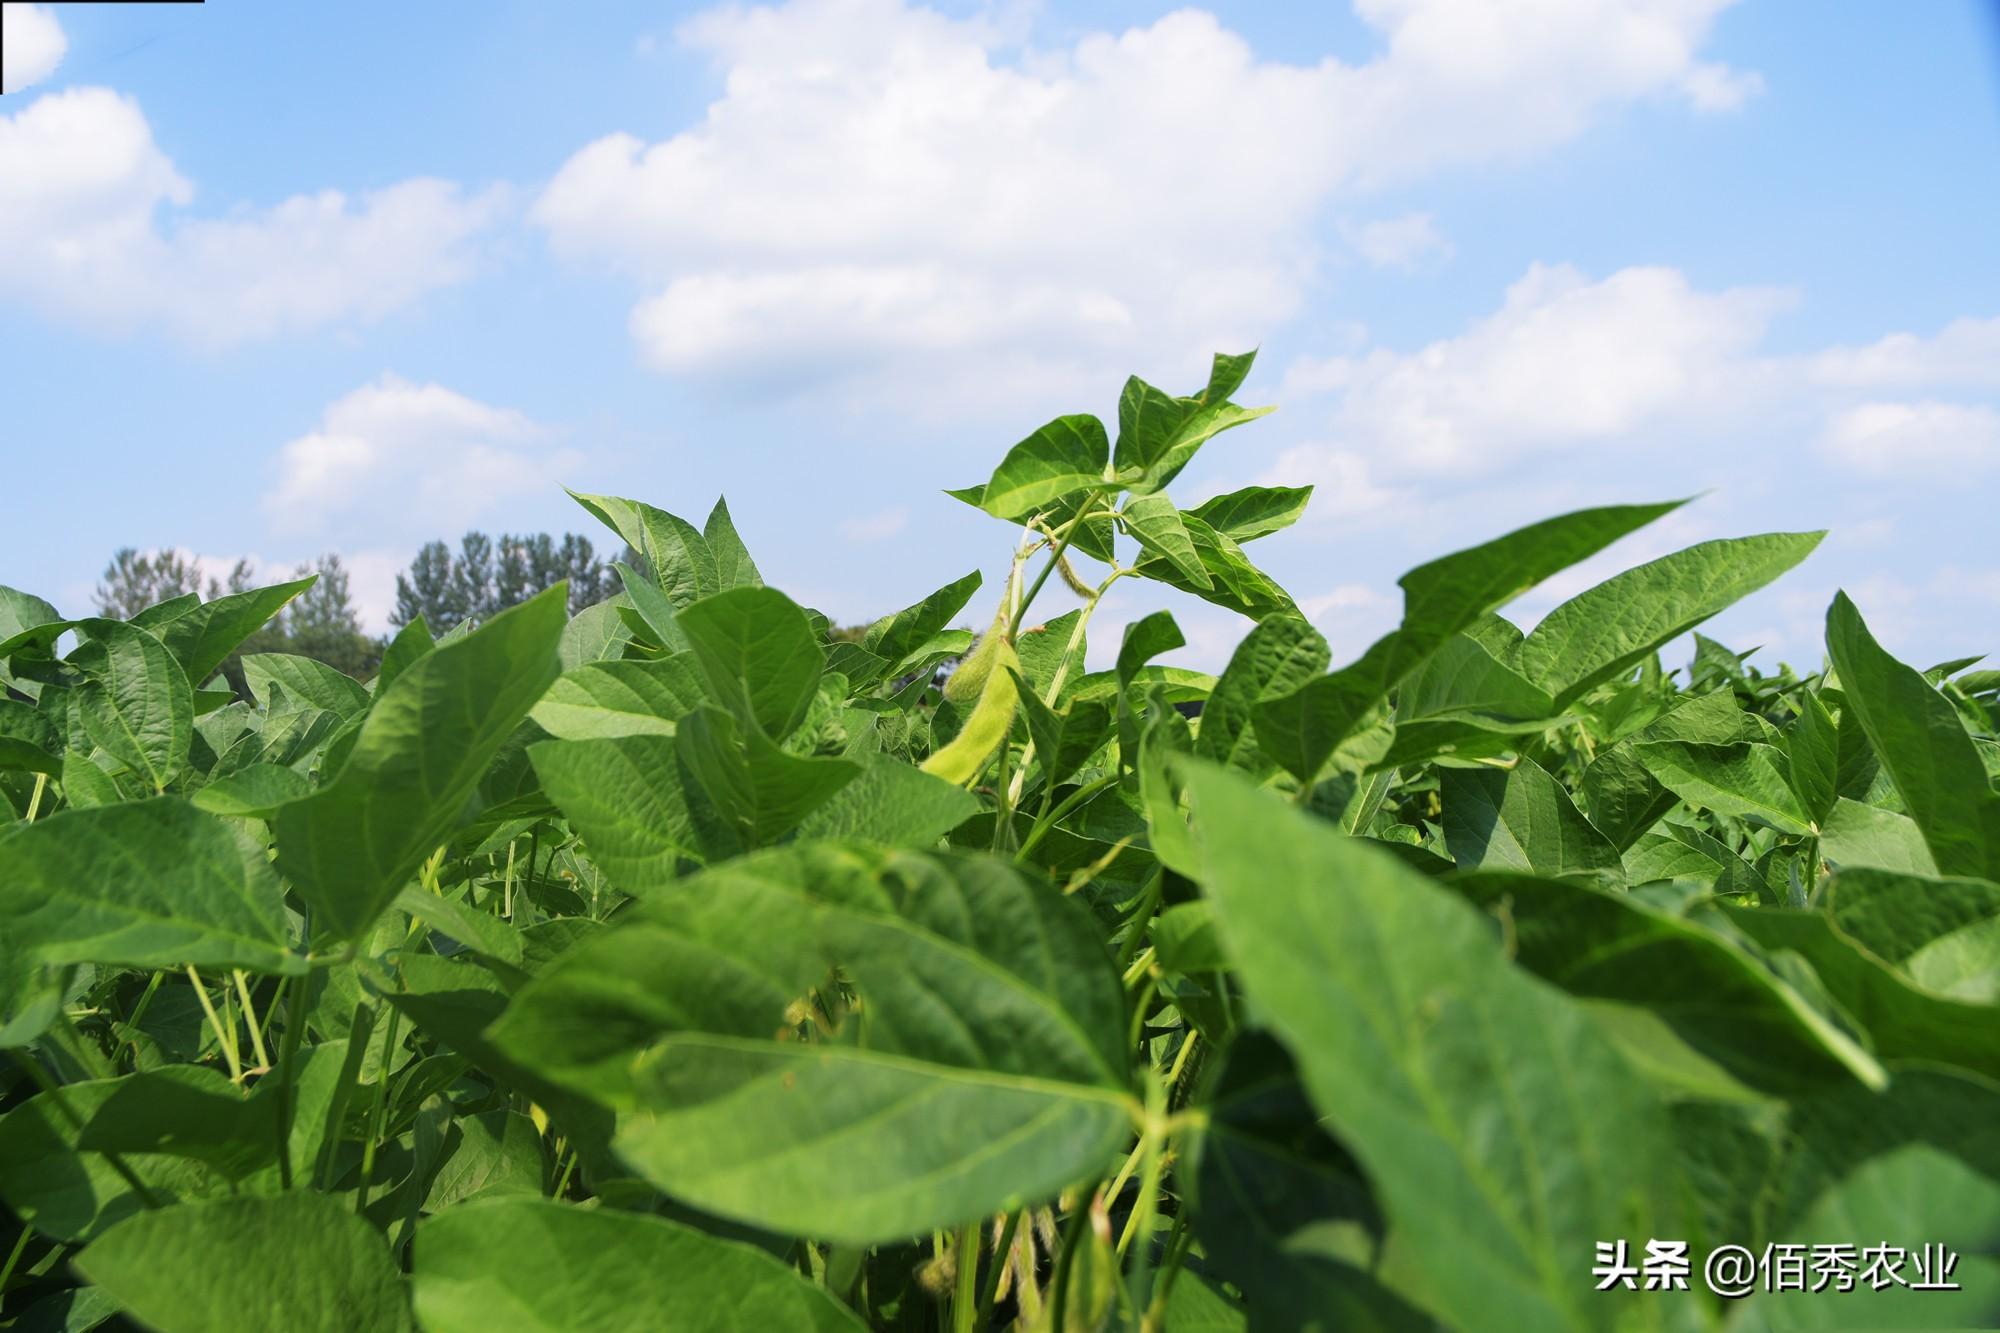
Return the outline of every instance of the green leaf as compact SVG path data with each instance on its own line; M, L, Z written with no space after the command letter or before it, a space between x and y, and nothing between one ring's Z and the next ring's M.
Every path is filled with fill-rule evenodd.
M780 591L761 587L744 587L717 594L683 609L679 623L709 683L711 693L748 728L757 728L774 740L782 740L798 726L810 707L825 664L825 654L804 612Z
M746 586L763 586L763 580L731 518L725 498L719 497L705 522L703 534L715 561L719 588L723 590Z
M1283 589L1249 561L1236 541L1189 513L1181 513L1178 520L1192 544L1202 572L1193 576L1164 555L1146 555L1135 567L1135 572L1247 616L1259 618L1274 612L1297 612L1291 598Z
M1202 881L1251 1000L1298 1063L1300 1077L1330 1130L1353 1154L1410 1256L1450 1255L1450 1263L1428 1263L1403 1293L1463 1328L1608 1329L1633 1310L1616 1295L1595 1293L1578 1277L1599 1238L1682 1235L1684 1197L1663 1107L1574 1002L1511 967L1480 914L1444 887L1223 770L1191 763L1187 775L1204 869ZM1674 1303L1670 1294L1647 1293L1657 1307Z
M1623 870L1618 850L1578 812L1566 791L1541 767L1523 756L1511 771L1485 767L1440 769L1443 835L1454 859L1462 869L1519 870L1549 876L1575 872Z
M1312 487L1271 487L1253 486L1211 498L1185 512L1200 519L1218 532L1242 543L1288 528L1302 516L1313 491Z
M952 829L979 812L980 801L964 788L922 772L899 759L877 753L863 761L860 774L802 820L797 831L801 839L850 839L918 849L932 847Z
M673 738L660 735L631 735L609 738L541 742L528 748L531 762L547 794L589 846L593 863L620 889L638 896L677 877L681 859L704 860L712 846L690 797L694 779L685 775Z
M1226 400L1241 381L1256 353L1235 356L1217 355L1208 388L1198 398L1174 398L1135 377L1128 379L1119 403L1119 433L1113 456L1119 479L1135 494L1150 494L1169 484L1205 442L1221 432L1267 414L1274 408L1246 409Z
M905 662L935 636L946 628L981 585L982 575L976 570L946 585L917 603L882 618L867 628L861 647L887 660L892 674L900 673Z
M590 662L568 670L554 682L529 714L551 736L575 740L642 734L672 735L676 720L710 698L694 653L684 651L662 659Z
M272 619L282 608L316 582L316 576L228 595L194 607L163 625L157 633L170 653L179 661L190 682L205 682L231 653Z
M1771 908L1724 907L1727 918L1769 952L1788 950L1808 961L1830 997L1870 1035L1878 1058L1925 1060L1973 1071L1991 1078L2000 1076L2000 1007L1939 998L1916 986L1840 931L1829 917L1820 912Z
M83 660L91 679L74 692L74 705L89 738L156 791L162 791L186 765L192 736L193 702L189 679L158 638L147 631L117 620L87 619L76 624L90 639L72 660Z
M597 1333L648 1333L661 1329L724 1333L739 1329L857 1331L867 1325L784 1263L756 1247L715 1237L659 1217L608 1209L586 1209L542 1199L506 1199L453 1209L422 1224L417 1232L413 1273L415 1306L423 1327L431 1333L490 1333L497 1329L562 1333L585 1327Z
M1129 689L1140 668L1162 653L1185 646L1185 639L1170 612L1161 609L1125 626L1116 665L1116 673L1121 691Z
M1629 893L1610 893L1580 883L1513 874L1484 872L1453 877L1448 885L1499 920L1517 963L1575 996L1637 1006L1659 1017L1687 1042L1748 1086L1789 1095L1850 1077L1879 1089L1890 1077L1867 1051L1737 943L1682 917L1651 908Z
M732 822L745 847L767 846L800 825L801 821L861 774L860 766L839 758L804 758L787 753L754 727L740 729L734 717L718 709L703 706L682 719L675 738L676 750L685 769L692 773L722 816Z
M631 610L631 600L626 594L621 595L587 608L571 619L565 627L559 643L558 654L563 669L570 670L587 662L618 658L624 650L624 645L633 639L633 634L623 623L621 612Z
M618 926L579 945L521 991L490 1035L507 1055L620 1110L617 1151L648 1180L695 1207L776 1231L868 1245L1042 1201L1105 1168L1128 1146L1134 1107L1125 1089L1124 1008L1117 977L1085 907L997 859L806 844L731 862L661 888ZM825 985L833 967L859 1000L851 1004L822 989L819 1003L838 1028L823 1040L798 1040L799 997Z
M1106 705L1093 701L1074 701L1060 714L1045 705L1020 672L1016 672L1020 705L1032 739L1046 789L1052 789L1072 776L1103 744L1112 730L1112 712Z
M1599 751L1586 770L1579 790L1590 821L1622 850L1630 849L1641 836L1678 803L1676 797L1657 781L1638 758L1637 746L1652 740L1673 740L1718 744L1759 739L1761 733L1736 702L1732 692L1725 690L1709 694L1692 696L1644 728Z
M621 562L613 562L613 568L619 575L629 604L627 622L634 632L643 634L646 630L669 652L677 652L687 649L686 636L680 628L674 604L665 592L648 578ZM636 622L630 619L631 614L637 616Z
M379 696L408 667L435 647L436 642L423 618L421 614L397 631L384 650L382 661L373 683L373 693Z
M606 495L591 495L570 491L571 496L618 534L644 557L653 581L661 587L675 608L683 608L721 589L717 556L702 533L684 520L648 504Z
M226 1328L282 1328L295 1333L396 1333L411 1327L403 1281L379 1232L334 1198L307 1191L295 1191L268 1198L215 1199L141 1214L116 1225L73 1261L86 1278L115 1297L124 1311L163 1333L207 1333Z
M130 1077L65 1084L60 1093L74 1118L60 1110L45 1091L0 1114L0 1195L20 1220L44 1234L68 1242L88 1241L145 1206L127 1181L102 1154L77 1149L80 1128L129 1083ZM158 1204L217 1195L237 1189L233 1181L193 1158L136 1154L124 1161Z
M519 931L498 917L455 899L412 887L403 889L394 902L398 909L423 922L473 952L518 966L523 961L523 947Z
M1985 880L1923 877L1877 869L1858 868L1839 871L1823 887L1823 906L1839 931L1896 968L1920 988L1946 998L1984 1004L2000 1004L2000 886Z
M1009 520L1024 518L1046 508L1052 500L1103 486L1111 449L1103 424L1094 416L1080 414L1058 417L1011 448L973 503L996 517Z
M1337 747L1356 729L1393 686L1455 634L1473 627L1479 620L1549 576L1581 560L1685 502L1583 510L1533 524L1486 543L1417 567L1398 580L1406 598L1400 628L1381 638L1356 663L1311 681L1294 693L1262 702L1256 709L1259 743L1269 756L1302 782L1314 781Z
M1200 589L1211 589L1213 584L1179 511L1167 496L1156 494L1130 498L1119 514L1123 529L1138 541L1145 552L1167 562L1188 582Z
M61 777L64 740L46 714L33 705L0 696L0 769L13 769L44 773L54 777Z
M360 684L317 659L289 654L251 654L242 658L245 679L255 700L269 711L279 711L274 686L282 691L290 708L304 706L331 711L345 720L368 710L371 695Z
M1331 654L1325 639L1302 617L1279 613L1260 620L1238 645L1203 709L1193 751L1201 757L1261 774L1271 767L1256 746L1253 716L1256 706L1266 698L1290 693L1326 670Z
M259 763L249 765L197 790L190 798L196 807L215 814L266 819L282 806L311 795L312 785L307 778L293 769L274 764Z
M456 641L442 644L407 668L370 710L343 767L319 792L279 809L273 823L280 867L314 910L314 946L356 938L365 931L457 823L486 768L557 674L556 646L565 622L566 585L558 584Z
M1208 1126L1198 1142L1194 1173L1199 1196L1194 1218L1209 1270L1232 1281L1262 1326L1309 1329L1421 1330L1434 1323L1382 1286L1369 1271L1377 1265L1384 1227L1379 1210L1354 1160L1325 1133L1285 1050L1262 1032L1250 1032L1231 1045L1208 1112Z
M64 811L0 835L0 954L14 949L53 963L88 962L150 968L177 968L188 963L290 974L304 971L304 960L291 953L281 890L261 848L239 837L227 824L177 798L164 798Z
M1636 745L1634 755L1659 783L1689 803L1716 813L1753 819L1788 835L1803 836L1815 831L1809 817L1792 787L1789 762L1784 752L1774 746L1756 743L1721 745L1674 741L1652 741Z
M1837 593L1827 615L1827 643L1847 706L1858 718L1929 847L1939 871L1948 874L2000 880L2000 798L1987 779L1985 768L1954 707L1915 670L1891 658L1873 638L1852 602Z
M1817 547L1825 532L1771 534L1705 542L1623 572L1558 606L1539 622L1522 643L1521 666L1527 676L1554 696L1560 708L1794 567Z
M5 656L32 642L46 648L70 626L52 604L41 598L4 585L0 585L0 658Z
M1793 787L1810 822L1820 824L1826 820L1838 798L1838 727L1817 693L1801 692L1797 701L1799 713L1782 738Z

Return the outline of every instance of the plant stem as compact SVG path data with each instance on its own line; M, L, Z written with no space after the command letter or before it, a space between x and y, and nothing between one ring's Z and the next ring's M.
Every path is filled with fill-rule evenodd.
M32 823L36 819L41 801L47 785L47 773L37 772L30 803L26 815L26 823Z
M34 1234L35 1230L33 1226L24 1224L17 1240L4 1265L0 1265L0 1296L4 1296L5 1289Z
M1009 628L1009 641L1018 635L1025 613L1057 565L1063 558L1075 534L1086 519L1095 516L1090 504L1079 505L1078 514L1056 534L1049 559L1044 565L1014 611Z
M1118 783L1118 775L1112 774L1083 785L1062 800L1052 811L1046 810L1035 821L1015 856L1016 861L1022 861L1058 822L1079 806L1109 787ZM1024 766L1028 756L1024 754Z
M135 1067L137 1055L138 1026L159 988L166 974L162 971L154 971L141 998L126 1021L126 1026L132 1030L125 1043L132 1048ZM117 1059L117 1052L114 1048L114 1067Z
M1138 904L1129 920L1126 939L1121 946L1118 962L1121 971L1130 966L1139 949L1139 943L1145 933L1145 928L1157 909L1163 891L1164 867L1156 867L1148 879Z
M385 1125L393 1059L401 1014L400 1009L390 1006L383 1047L374 1107L371 1113L367 1140L364 1145L360 1176L356 1197L356 1212L360 1215L365 1209L378 1143Z
M1003 1276L1009 1263L1016 1233L1024 1212L1017 1209L1007 1215L996 1247L994 1264L981 1288L975 1325L980 1328L989 1327Z
M277 1126L281 1184L287 1191L294 1186L294 1177L290 1141L292 1128L296 1113L296 1066L301 1045L313 973L309 970L291 979L285 993L286 1006L278 1069L280 1106ZM302 952L308 949L311 925L311 908L307 906L303 920L300 947Z
M1050 1328L1053 1333L1065 1333L1069 1274L1073 1267L1075 1250L1079 1242L1097 1192L1097 1182L1093 1181L1087 1190L1079 1194L1075 1208L1066 1222L1062 1238L1062 1244L1053 1275L1054 1290L1052 1303Z
M225 1033L221 1019L206 993L205 986L195 966L190 964L185 967L197 994L198 999L217 1038L230 1070L231 1083L241 1084L242 1069L233 1033Z
M956 1241L956 1282L953 1300L953 1333L973 1333L976 1323L981 1224L975 1220L961 1228Z
M255 1056L260 1067L267 1070L271 1068L271 1060L256 1015L244 971L236 968L233 974L237 990L242 1002L244 1015L249 1031Z
M513 881L517 839L510 839L508 846L507 861L503 882L503 917L511 921Z
M1044 703L1053 708L1059 697L1078 648L1082 643L1087 625L1111 585L1131 571L1122 567L1115 570L1098 585L1084 607L1044 694ZM1024 750L1021 767L1015 777L1010 794L1010 801L1017 801L1025 784L1028 761L1035 755L1032 741Z

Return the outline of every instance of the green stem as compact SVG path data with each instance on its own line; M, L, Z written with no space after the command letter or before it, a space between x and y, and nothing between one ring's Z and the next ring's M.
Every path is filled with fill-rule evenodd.
M1140 1333L1155 1333L1165 1327L1165 1309L1172 1285L1184 1262L1192 1241L1192 1232L1188 1224L1189 1213L1184 1208L1177 1213L1163 1255L1163 1261L1153 1295L1140 1325Z
M126 1023L131 1032L124 1043L131 1046L136 1067L139 1024L163 981L165 975L164 971L154 971L143 994ZM114 1064L118 1053L114 1048Z
M32 823L36 819L41 801L47 785L47 773L37 772L30 803L26 815L26 823Z
M277 1128L282 1186L288 1190L293 1187L294 1179L290 1140L296 1112L296 1070L314 973L308 971L291 979L284 994L286 1005L278 1069L280 1103ZM305 951L309 943L311 924L311 908L307 906L303 920L300 948Z
M961 1227L957 1237L956 1282L953 1300L953 1333L974 1333L977 1303L981 1224L976 1221Z
M266 1070L271 1069L271 1061L256 1014L244 971L236 968L233 973L236 988L242 1002L244 1014L252 1042L253 1050L260 1067Z
M1094 516L1090 505L1080 505L1077 515L1056 534L1052 545L1050 558L1043 566L1023 598L1014 610L1009 629L1010 642L1017 636L1026 612L1051 574L1063 558L1075 534L1086 519Z
M995 1261L981 1288L975 1325L980 1328L990 1327L1001 1281L1009 1263L1016 1233L1024 1211L1017 1209L1007 1215L995 1252Z
M371 1112L368 1136L363 1149L363 1157L356 1198L356 1213L365 1211L378 1144L385 1126L393 1060L402 1011L391 1005L386 1028L374 1107Z
M19 1262L34 1234L34 1226L24 1224L17 1240L4 1265L0 1265L0 1296L4 1295L5 1290Z
M23 1050L17 1049L10 1052L44 1094L48 1096L59 1114L80 1137L84 1129L84 1123L80 1115L70 1103L63 1089L40 1064ZM154 1209L161 1206L158 1199L119 1154L108 1149L98 1149L99 1153L132 1190L145 1208Z
M1053 1275L1054 1289L1051 1310L1050 1333L1065 1333L1070 1272L1073 1267L1075 1250L1081 1239L1083 1228L1088 1225L1087 1217L1096 1195L1097 1182L1093 1181L1086 1191L1079 1194L1076 1207L1066 1222L1062 1238L1062 1244Z
M1111 585L1132 570L1119 567L1099 584L1083 608L1044 694L1044 702L1053 709L1058 699L1076 654L1083 641L1088 623ZM1032 742L1024 750L1021 767L1015 777L1010 795L1011 800L1018 801L1028 772L1028 763L1036 751Z
M1126 937L1121 947L1117 963L1121 971L1130 966L1139 950L1139 943L1145 933L1145 928L1156 911L1163 892L1164 867L1156 867L1148 880L1133 914L1129 919Z
M242 1070L233 1032L226 1032L219 1016L208 996L197 969L190 963L186 968L197 995L198 999L217 1038L230 1070L230 1076L232 1084L241 1084Z
M1062 800L1052 811L1046 810L1036 820L1015 856L1016 861L1022 861L1058 822L1075 809L1118 781L1118 775L1112 774L1083 785Z
M510 839L503 882L503 917L511 921L512 913L512 899L515 858L517 839Z

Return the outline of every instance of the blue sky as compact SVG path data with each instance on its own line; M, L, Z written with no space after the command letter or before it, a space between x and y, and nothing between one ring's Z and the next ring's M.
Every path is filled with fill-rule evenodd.
M1716 622L1720 638L1815 666L1825 603L1845 586L1889 646L1922 663L2000 647L2000 53L2000 23L1973 3L1823 5L1794 0L1374 0L1342 5L803 1L774 5L209 2L203 5L9 4L0 154L0 458L8 481L0 577L79 613L114 548L170 546L281 570L324 549L346 555L372 628L386 617L396 571L424 540L471 528L595 532L560 487L634 495L697 519L724 492L768 579L841 620L870 619L974 566L1003 571L1012 534L939 493L981 478L1009 444L1060 411L1111 413L1125 373L1192 392L1212 351L1262 347L1243 399L1281 411L1213 443L1184 477L1185 500L1259 481L1318 486L1308 520L1251 548L1349 658L1397 616L1396 574L1420 561L1578 504L1708 494L1514 607L1524 621L1616 569L1705 538L1814 526L1834 534L1805 566ZM1247 625L1221 611L1125 582L1092 656L1113 648L1117 619L1172 605L1191 640L1184 661L1218 666Z

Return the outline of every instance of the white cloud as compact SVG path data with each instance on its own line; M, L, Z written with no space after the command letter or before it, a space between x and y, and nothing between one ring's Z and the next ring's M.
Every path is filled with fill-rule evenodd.
M1403 216L1343 226L1343 234L1363 259L1374 266L1412 269L1450 257L1454 249L1429 213L1413 213Z
M1317 520L1358 518L1389 511L1406 498L1405 491L1376 484L1369 458L1351 450L1320 442L1309 442L1285 448L1271 468L1257 478L1257 484L1269 486L1315 486L1308 512Z
M1833 347L1809 359L1809 377L1828 386L1873 389L1960 385L1970 387L2000 387L2000 317L1958 319L1930 338L1907 332L1894 333L1863 347Z
M902 507L895 507L875 513L843 519L838 526L839 533L850 541L866 543L883 541L900 534L908 523L908 510Z
M473 269L472 239L495 220L506 202L497 190L469 196L449 182L416 178L351 199L337 190L295 196L268 208L240 208L210 219L186 217L195 190L160 149L136 100L104 88L78 88L42 96L13 116L0 116L0 296L23 299L59 318L114 333L155 326L199 345L216 346L344 321L375 319L468 276Z
M1389 456L1409 470L1436 473L1494 470L1523 453L1618 438L1664 413L1717 403L1745 388L1742 360L1789 297L1771 288L1702 293L1672 268L1628 268L1594 283L1572 267L1537 264L1509 288L1501 308L1458 335L1405 354L1382 349L1316 363L1309 372L1314 382L1344 391L1334 421L1339 438L1370 456Z
M386 374L328 405L319 428L284 445L278 453L276 482L263 498L268 514L288 532L321 533L339 518L343 533L377 515L408 515L435 531L464 526L507 497L547 492L581 462L581 455L557 442L555 432L513 409L489 406L435 384L420 385Z
M1872 402L1841 410L1829 418L1820 445L1834 459L1866 475L1919 477L1938 482L1940 469L1981 468L2000 463L2000 411L1990 406L1921 400L1917 402Z
M1334 192L1418 178L1455 163L1527 156L1577 135L1608 106L1677 91L1700 103L1697 51L1722 0L1359 0L1360 16L1383 35L1385 50L1363 65L1266 61L1211 15L1191 8L1119 34L1093 33L1057 50L1021 46L1016 25L948 17L902 0L796 0L774 7L712 9L678 30L683 45L713 57L725 86L700 123L660 143L615 133L577 151L538 199L532 213L558 251L626 271L645 291L630 324L648 362L674 374L794 380L838 373L852 381L895 372L943 400L999 362L1028 361L1036 369L1146 365L1195 377L1214 347L1247 346L1297 311L1317 262L1316 220ZM1431 239L1407 218L1370 234L1376 254L1418 254Z
M67 49L67 39L51 11L42 5L16 3L0 4L0 94L18 93L47 78L59 65Z
M1708 113L1730 112L1738 109L1746 102L1765 91L1762 76L1753 71L1739 71L1720 64L1705 63L1693 67L1681 80L1680 89L1697 111Z

